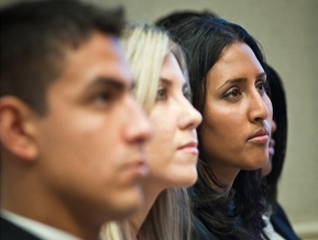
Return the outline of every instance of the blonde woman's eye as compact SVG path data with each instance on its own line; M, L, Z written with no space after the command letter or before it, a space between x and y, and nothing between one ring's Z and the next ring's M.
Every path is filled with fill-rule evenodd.
M185 90L183 93L183 94L185 97L186 98L190 101L191 101L192 96L190 91L189 90Z
M160 101L168 99L167 98L167 89L163 88L165 89L158 89L156 97L156 101Z

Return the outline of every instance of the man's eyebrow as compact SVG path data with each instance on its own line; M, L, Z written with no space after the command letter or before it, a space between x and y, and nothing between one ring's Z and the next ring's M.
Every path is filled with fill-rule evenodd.
M90 89L98 87L108 87L116 89L116 90L121 91L125 90L125 88L133 88L134 82L133 83L129 85L122 81L118 79L110 77L97 77L95 80L88 85L87 89Z

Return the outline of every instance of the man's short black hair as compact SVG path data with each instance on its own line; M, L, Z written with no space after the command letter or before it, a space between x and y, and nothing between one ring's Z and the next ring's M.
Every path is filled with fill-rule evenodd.
M51 0L41 1L35 1L23 2L8 6L0 10L1 24L1 47L0 52L1 56L0 89L0 97L7 95L11 95L17 97L23 101L39 114L44 114L46 110L45 95L48 85L61 74L63 68L65 49L76 49L95 32L99 32L119 36L125 22L123 15L123 10L119 8L115 10L106 10L100 7L94 6L75 0Z

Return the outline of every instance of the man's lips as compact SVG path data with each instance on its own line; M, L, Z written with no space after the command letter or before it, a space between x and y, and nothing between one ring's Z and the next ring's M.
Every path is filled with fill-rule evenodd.
M147 162L148 158L143 149L138 155L136 155L129 160L125 165L125 168L129 171L127 172L131 172L135 175L140 178L146 177L148 174L148 169Z
M148 168L145 162L146 161L135 161L135 162L128 164L127 167L128 170L131 171L139 177L146 177L148 173Z

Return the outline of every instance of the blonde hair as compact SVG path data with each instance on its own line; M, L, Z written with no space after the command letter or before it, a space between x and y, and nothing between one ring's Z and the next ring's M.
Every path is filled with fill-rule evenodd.
M168 53L172 53L175 57L187 81L188 81L187 70L183 52L179 46L171 40L165 31L157 27L145 24L130 23L123 32L121 39L122 44L126 52L127 59L131 66L136 82L134 93L136 99L146 112L149 115L155 103L158 88L160 79L160 74L164 59ZM137 236L137 240L180 240L189 239L191 234L191 212L188 194L186 188L170 188L162 191L157 198L140 229ZM121 239L132 239L129 229L123 222L117 224L117 230L114 231L114 225L111 230L117 234L119 228L121 231L120 235Z
M104 224L101 229L99 239L104 240L133 240L133 239L130 235L130 229L127 221L123 220L124 221L111 221Z
M189 199L187 191L185 188L171 188L163 191L159 195L147 216L138 234L138 239L141 240L151 239L156 240L179 240L190 239L191 233L191 214Z
M133 73L136 80L136 86L134 92L134 94L137 100L148 114L149 114L155 103L155 100L159 83L159 78L164 59L167 54L171 52L177 60L187 80L187 70L183 53L180 47L169 38L166 32L159 28L151 25L134 23L130 23L125 29L121 38L121 41L126 51L126 57L132 68Z
M156 27L144 24L135 24L128 25L121 39L126 52L127 59L131 65L134 76L136 79L135 96L137 100L148 114L149 114L154 105L159 84L161 70L165 57L168 53L172 53L177 60L181 69L187 80L187 70L183 53L180 47L170 39L167 33L161 29ZM191 222L191 214L188 195L186 188L171 188L165 190L160 193L145 220L136 237L140 240L180 240L190 236Z
M100 233L100 239L107 240L123 240L124 238L122 231L120 228L119 224L117 222L111 221L113 222L109 222L103 225L101 230Z

